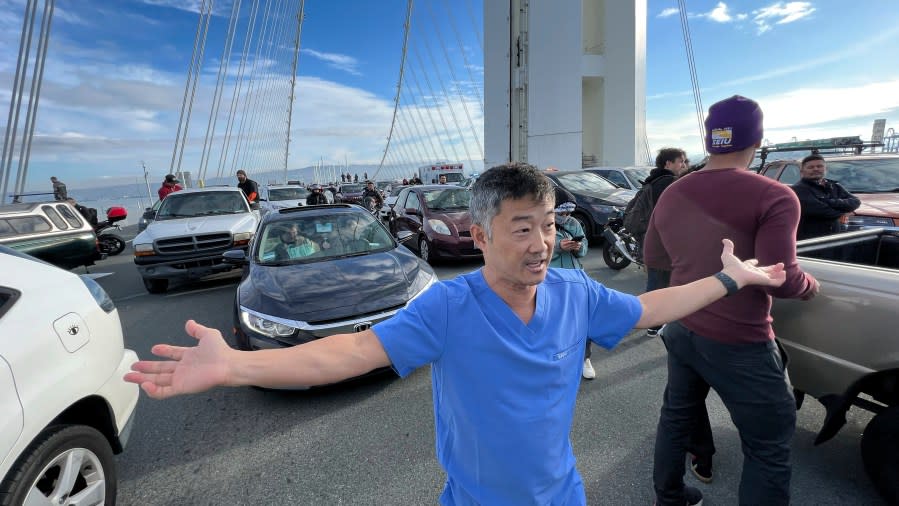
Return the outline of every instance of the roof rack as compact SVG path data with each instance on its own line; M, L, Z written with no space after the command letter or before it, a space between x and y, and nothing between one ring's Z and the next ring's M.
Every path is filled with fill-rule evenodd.
M852 150L855 154L861 154L864 149L868 148L883 147L883 142L863 142L859 136L845 136L843 137L837 137L813 140L780 143L762 147L759 150L760 163L759 168L764 167L765 161L769 153L777 152L798 151L809 151L813 154L820 154L823 149L827 153L844 153L848 150Z

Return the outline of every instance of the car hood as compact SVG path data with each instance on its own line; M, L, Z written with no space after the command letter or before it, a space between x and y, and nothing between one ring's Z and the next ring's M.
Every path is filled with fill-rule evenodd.
M609 190L593 191L580 191L576 193L591 203L618 206L626 206L629 201L633 198L636 192L632 190L618 188Z
M470 230L471 222L471 217L470 212L466 210L454 211L441 211L429 210L426 219L438 219L455 228L457 233Z
M317 322L370 314L404 305L435 273L416 257L401 248L392 251L318 262L281 266L252 265L248 276L239 286L239 305L269 315L298 321Z
M232 214L165 220L155 220L149 223L146 229L135 237L134 244L150 243L160 238L167 238L208 233L215 233L228 232L232 234L242 232L254 232L259 219L255 213L244 213L242 214Z
M859 193L855 195L861 200L861 205L854 213L858 215L869 216L882 216L894 218L899 218L899 193L887 193L865 194Z

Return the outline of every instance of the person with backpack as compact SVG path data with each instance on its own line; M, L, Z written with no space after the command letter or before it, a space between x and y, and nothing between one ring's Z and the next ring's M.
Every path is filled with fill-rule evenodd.
M665 190L669 186L679 177L687 172L686 153L683 149L670 147L659 150L655 163L655 167L643 183L642 187L628 205L625 210L623 220L625 228L639 241L641 253L650 217L658 199ZM647 281L646 292L668 287L671 272L647 267ZM657 336L661 327L647 328L647 335L652 337Z

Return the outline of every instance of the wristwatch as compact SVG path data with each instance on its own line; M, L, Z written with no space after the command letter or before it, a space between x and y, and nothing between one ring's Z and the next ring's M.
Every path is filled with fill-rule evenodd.
M729 296L737 292L739 288L736 282L733 278L726 274L722 271L720 271L713 276L717 279L723 284L727 292L725 297Z

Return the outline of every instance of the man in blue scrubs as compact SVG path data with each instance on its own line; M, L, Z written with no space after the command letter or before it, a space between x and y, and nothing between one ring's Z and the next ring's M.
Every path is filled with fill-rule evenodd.
M718 274L681 286L654 291L637 297L605 288L580 270L548 269L555 240L554 191L549 180L529 164L507 164L485 171L474 185L471 201L471 236L484 255L483 269L435 285L392 318L364 332L336 335L292 348L243 352L229 348L218 331L188 320L185 331L199 340L196 347L153 346L153 353L168 360L135 362L125 380L139 384L154 399L198 392L218 385L278 387L327 384L390 365L403 377L422 365L431 364L438 459L448 475L440 501L444 505L502 504L582 505L587 502L569 439L586 339L606 348L614 347L632 327L646 328L678 319L749 284L777 286L783 282L783 265L757 267L754 261L742 262L732 254L733 244L725 240L721 259L724 267Z

